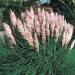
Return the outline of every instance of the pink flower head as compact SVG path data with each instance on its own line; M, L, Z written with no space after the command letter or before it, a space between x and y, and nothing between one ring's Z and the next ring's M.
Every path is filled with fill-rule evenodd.
M43 8L41 16L42 18L41 29L42 41L44 44L46 40L46 38L45 28L46 24L46 17L44 9Z
M22 11L21 14L21 18L24 23L25 15Z
M15 28L16 26L16 17L14 12L10 9L10 12L9 16L10 14L11 23Z
M50 23L53 23L55 20L55 15L53 11L51 11L50 16Z
M31 6L30 15L31 17L34 22L34 11L32 7Z
M51 11L50 15L48 16L50 16L49 21L51 32L51 33L52 38L54 34L55 22L55 17L54 12Z
M25 19L27 26L32 33L34 26L34 15L32 11L32 8L30 12L28 11L26 11L26 15L27 14Z
M32 32L30 32L26 26L25 24L25 28L24 37L28 42L32 47L33 45L33 41Z
M15 46L16 46L16 42L14 36L12 35L12 31L8 24L7 25L4 21L4 26L5 32L10 42Z
M49 36L50 36L50 32L49 25L49 14L50 13L46 12L46 35Z
M41 16L42 13L40 8L38 8L38 14L39 22L42 23L42 14Z
M19 31L22 36L24 36L24 28L22 23L20 19L18 18L16 23L18 31Z
M35 14L35 27L37 34L40 34L40 26L38 18L38 15Z
M62 47L64 45L68 45L72 37L73 31L73 26L68 23L66 23L66 20L64 24L66 24L64 26L64 30L62 40Z

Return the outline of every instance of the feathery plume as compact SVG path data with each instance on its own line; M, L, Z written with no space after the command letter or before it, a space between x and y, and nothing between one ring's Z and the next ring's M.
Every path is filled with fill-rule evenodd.
M34 21L34 11L32 7L31 6L30 15L32 17L32 21Z
M38 6L38 14L39 22L42 23L42 16L41 18L42 13L40 8Z
M21 18L24 23L25 15L22 11L21 14Z
M38 19L38 15L35 14L35 29L37 34L40 35L40 24Z
M30 31L33 32L34 24L34 18L32 12L29 12L27 9L26 14L27 14L25 19L26 23L27 26Z
M62 38L62 46L67 45L68 45L71 39L73 32L73 26L68 23L65 21L64 30Z
M50 34L49 25L49 14L50 13L46 12L46 34L49 38Z
M50 14L49 17L50 15L49 22L51 30L51 34L52 38L54 34L55 22L55 16L53 11L52 10Z
M41 18L42 16L41 28L42 41L44 44L46 40L46 38L45 28L46 24L46 18L44 8L42 11Z
M5 32L8 38L13 45L16 46L16 42L14 36L12 34L11 27L10 29L9 25L4 22L4 26L3 26L5 30Z
M20 19L18 17L16 23L17 29L20 33L23 37L25 35L24 32L24 28L22 23Z
M24 37L32 47L33 45L33 41L32 32L30 32L26 26L25 24L25 26Z
M13 26L14 27L16 27L16 17L14 12L10 9L10 15L9 13L10 17L11 23Z
M25 22L24 25L22 23L20 19L17 19L17 23L15 24L17 24L17 28L20 33L23 37L23 38L27 40L30 45L33 45L33 40L31 32L30 32L26 26ZM24 26L24 27L23 28L23 26ZM25 29L25 30L24 31L24 29Z

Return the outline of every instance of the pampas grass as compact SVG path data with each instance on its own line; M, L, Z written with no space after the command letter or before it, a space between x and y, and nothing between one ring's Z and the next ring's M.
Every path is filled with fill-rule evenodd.
M32 7L31 7L30 11L28 10L24 11L26 12L21 12L20 17L22 18L17 18L17 17L14 12L11 9L10 12L12 11L12 12L9 16L13 13L14 13L15 17L15 19L11 16L12 19L11 21L14 22L12 23L10 22L12 25L8 25L8 24L4 22L4 28L8 38L10 37L12 39L8 40L14 44L15 44L15 48L11 49L10 47L11 51L7 54L6 60L3 61L6 63L2 63L0 69L2 73L2 75L63 75L62 69L61 66L65 59L65 55L68 53L69 49L69 47L68 46L71 40L73 32L74 26L69 23L67 23L64 17L64 16L54 12L53 11L52 9L50 10L51 12L46 11L43 9L38 8L38 11L36 15L35 13ZM13 25L14 29L13 31L12 26ZM71 44L71 48L73 47ZM12 20L15 20L15 21L13 21Z

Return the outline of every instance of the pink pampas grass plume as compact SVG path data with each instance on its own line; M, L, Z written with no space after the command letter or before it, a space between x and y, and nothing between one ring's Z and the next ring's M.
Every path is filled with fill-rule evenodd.
M57 40L58 38L61 33L60 33L62 26L61 17L59 20L59 16L60 16L62 15L58 15L56 12L55 15L55 19L54 23L55 23L54 31L54 35L56 38Z
M43 8L41 16L42 20L41 18L42 21L40 25L41 25L41 30L42 42L45 43L46 39L45 27L46 25L46 18L44 9Z
M68 22L68 30L67 28L68 34L68 40L70 41L73 34L73 29L74 27L70 24Z
M31 23L30 21L32 21L28 18L30 17L26 17L25 22L26 20L26 25L29 31L32 32L33 32L33 28L34 28Z
M32 21L34 21L34 12L33 7L31 7L30 14L31 18L32 16Z
M25 17L25 15L22 11L21 13L21 19L24 23Z
M32 30L34 27L34 11L32 7L31 7L30 11L31 12L27 11L27 16L26 17L28 21L31 26Z
M38 16L40 24L43 22L42 17L42 13L40 8L38 6Z
M16 25L18 30L23 37L24 35L24 28L22 23L20 19L18 18L16 22Z
M28 42L32 47L33 45L33 41L32 32L30 32L26 26L25 24L25 28L24 37Z
M25 19L27 27L28 27L31 32L33 32L34 26L34 13L33 15L34 11L32 14L32 10L30 13L27 9L26 14L27 14Z
M13 26L14 27L16 27L16 16L14 12L10 9L10 15L9 13L10 17L11 23Z
M38 17L38 15L35 15L35 29L37 34L40 35L40 25Z
M27 40L29 44L33 46L33 41L32 34L28 29L26 26L25 22L24 25L22 23L20 19L18 17L17 21L16 25L17 23L17 28L20 33L23 37L23 38Z
M46 34L49 38L50 34L49 23L49 14L50 13L46 12Z
M53 11L52 10L50 14L49 17L50 15L49 21L51 32L51 36L53 37L54 36L54 32L55 24L55 16Z
M14 36L12 35L12 31L8 24L7 25L4 21L4 26L5 32L10 42L15 46L16 46L16 42Z
M65 21L64 16L59 16L58 21L59 19L60 30L59 34L60 32L60 36L63 30L64 24Z
M64 30L62 38L62 46L67 45L68 45L71 39L73 32L73 26L71 24L67 23L66 22L65 20Z

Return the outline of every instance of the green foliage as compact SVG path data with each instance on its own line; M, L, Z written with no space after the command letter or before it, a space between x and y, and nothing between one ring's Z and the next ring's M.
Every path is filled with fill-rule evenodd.
M22 38L20 37L18 33L16 33L16 37L19 37L16 39L17 43L17 47L13 48L12 45L9 44L7 48L2 48L2 45L0 48L1 48L0 51L0 75L63 75L61 66L64 61L65 57L66 53L67 55L68 48L64 47L64 48L61 47L61 43L60 41L56 42L55 43L54 39L50 38L48 38L45 44L42 44L41 40L40 39L39 44L40 48L39 53L37 52L36 51L33 47L29 46L27 42Z
M61 67L62 67L63 75L75 75L75 49L71 49L73 50L70 50L66 56L64 57L66 57L64 62Z
M8 0L0 0L0 7L8 6Z
M28 7L29 6L34 4L38 1L40 0L0 0L0 8L3 7L7 7L13 4L13 2L16 3L21 3L19 4L25 3ZM28 4L29 5L27 5L27 4Z

